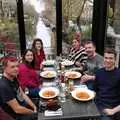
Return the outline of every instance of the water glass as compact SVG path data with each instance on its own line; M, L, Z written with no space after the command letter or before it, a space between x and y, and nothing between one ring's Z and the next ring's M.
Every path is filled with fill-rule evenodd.
M59 101L62 102L66 102L66 89L65 84L61 84L60 88Z
M62 103L66 102L66 96L64 92L61 92L59 95L59 101Z

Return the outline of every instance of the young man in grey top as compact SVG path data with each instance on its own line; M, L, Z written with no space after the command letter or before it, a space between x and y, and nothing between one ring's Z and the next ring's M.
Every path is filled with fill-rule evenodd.
M86 52L88 56L87 63L87 72L86 70L85 75L82 76L81 81L81 82L85 82L87 84L88 88L92 89L92 82L94 82L90 80L94 78L95 71L98 69L103 67L103 57L97 53L96 52L96 48L93 42L91 41L86 41L84 45L85 49Z

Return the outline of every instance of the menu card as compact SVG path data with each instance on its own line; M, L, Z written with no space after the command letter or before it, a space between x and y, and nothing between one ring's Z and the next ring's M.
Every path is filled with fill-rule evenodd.
M60 108L54 111L50 110L45 110L44 115L47 116L59 116L63 115L63 113L62 108Z

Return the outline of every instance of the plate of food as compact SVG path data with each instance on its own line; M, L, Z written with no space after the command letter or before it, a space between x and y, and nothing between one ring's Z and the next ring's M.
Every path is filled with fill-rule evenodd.
M66 59L62 62L60 63L65 66L70 66L74 65L74 62L67 59Z
M41 77L46 78L55 78L57 75L56 71L48 70L41 72L40 75Z
M80 78L82 74L78 72L74 71L67 71L65 74L66 77L70 79L75 79Z
M74 89L71 93L73 98L80 101L87 101L92 100L95 96L95 92L91 90L83 88L78 88Z
M57 88L53 87L44 87L46 88L42 88L39 93L40 97L45 99L49 99L57 97L59 93L59 90Z
M42 64L45 66L51 66L55 65L55 60L45 60L47 61L43 61Z

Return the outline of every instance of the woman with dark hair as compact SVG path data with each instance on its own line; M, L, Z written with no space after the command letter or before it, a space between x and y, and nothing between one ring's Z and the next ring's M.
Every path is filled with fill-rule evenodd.
M32 46L32 50L34 51L35 57L35 68L36 70L40 70L42 61L45 59L45 56L43 48L43 44L42 40L37 38L38 39L34 39Z
M18 76L19 78L20 84L24 91L25 89L26 88L27 88L29 92L29 95L32 96L38 96L38 94L40 90L39 88L40 84L40 80L35 70L35 57L34 53L31 49L27 49L27 51L26 49L23 55L22 62L19 66L19 76Z

